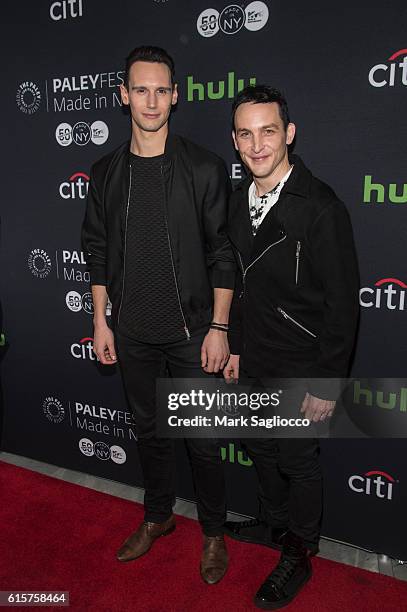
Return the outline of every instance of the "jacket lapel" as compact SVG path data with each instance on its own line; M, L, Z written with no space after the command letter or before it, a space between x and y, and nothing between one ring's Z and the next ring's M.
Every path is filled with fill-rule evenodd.
M248 200L248 190L252 181L251 177L247 177L238 187L232 195L229 212L228 234L231 242L241 255L243 259L245 266L248 264L253 244L253 237L249 213Z

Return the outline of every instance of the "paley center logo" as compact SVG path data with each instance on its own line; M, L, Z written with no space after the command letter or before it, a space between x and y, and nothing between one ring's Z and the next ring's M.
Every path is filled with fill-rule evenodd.
M125 450L121 446L115 445L110 446L104 442L100 441L94 443L88 438L82 438L79 442L79 448L83 455L90 457L94 456L98 459L103 461L110 460L117 464L121 464L125 463L127 458Z
M16 100L17 106L21 112L30 115L34 114L40 107L42 97L41 96L41 92L38 86L34 82L30 81L25 81L19 85L16 94Z
M385 86L393 87L397 84L407 85L407 48L404 48L392 53L387 60L388 63L380 63L373 66L368 73L368 80L370 85L376 88L387 87Z
M220 31L228 35L232 35L237 33L244 27L250 31L257 31L263 28L267 23L269 16L269 11L268 7L264 2L258 1L254 1L247 5L245 9L236 4L231 4L227 6L220 12L213 8L209 8L202 11L197 20L197 30L200 35L207 38L214 36Z
M86 173L82 172L76 172L71 175L67 181L63 181L59 186L59 193L60 197L66 200L69 199L85 199L87 195L88 191L90 177Z
M82 282L89 284L90 280L90 275L88 270L84 269L86 262L83 251L71 250L64 249L55 251L55 272L58 280ZM33 275L39 278L44 278L48 276L52 268L51 258L44 249L36 248L31 251L28 258L28 266Z
M43 412L50 422L57 423L62 422L65 417L65 410L61 401L54 397L50 396L44 399L42 406Z
M31 251L28 258L28 266L32 274L38 278L46 278L50 272L52 268L52 264L51 259L45 250L37 248Z
M393 485L398 482L390 475L384 471L376 470L371 470L362 475L358 475L356 474L349 477L348 482L348 486L353 492L371 495L384 500L392 500L393 496Z
M58 143L59 144L64 147L71 145L73 143L79 146L84 146L91 142L92 142L96 145L101 145L105 143L109 136L109 129L107 125L104 121L98 120L90 124L83 121L79 121L72 126L68 123L64 122L58 125L55 131L55 136Z
M360 305L365 308L374 308L378 309L385 308L389 310L399 310L401 311L405 309L405 301L407 284L396 278L387 277L379 280L371 287L367 286L360 289L359 296Z

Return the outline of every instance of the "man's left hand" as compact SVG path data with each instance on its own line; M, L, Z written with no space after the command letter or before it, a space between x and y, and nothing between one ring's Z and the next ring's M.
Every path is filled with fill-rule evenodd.
M328 400L321 399L313 396L307 393L303 401L301 408L301 413L305 413L305 417L311 421L316 422L323 421L327 418L331 417L335 409L336 401Z
M201 365L205 372L210 373L216 373L223 369L228 359L230 353L228 344L227 333L218 330L210 329L204 339L201 349Z

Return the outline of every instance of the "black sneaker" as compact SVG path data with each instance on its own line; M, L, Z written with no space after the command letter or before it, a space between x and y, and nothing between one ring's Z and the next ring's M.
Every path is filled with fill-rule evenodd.
M282 539L287 530L282 528L272 528L258 518L256 519L251 519L239 522L227 521L224 525L224 533L230 537L236 540L248 543L263 545L278 550L282 550Z
M259 608L269 610L281 608L285 606L292 601L303 586L312 577L312 569L307 550L304 545L303 540L291 532L288 532L284 538L283 548L279 562L275 568L265 581L258 591L254 599L254 604Z

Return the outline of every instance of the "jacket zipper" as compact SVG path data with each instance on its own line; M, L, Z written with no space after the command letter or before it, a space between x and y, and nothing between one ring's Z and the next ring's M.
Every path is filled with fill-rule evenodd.
M177 296L178 302L184 325L184 329L187 339L190 340L191 336L190 332L187 325L181 302L179 290L176 275L172 249L168 226L166 204L164 201L164 216L166 228L167 237L169 249L172 268L174 280ZM163 172L163 168L161 165L161 174L163 185L164 186Z
M130 166L130 175L129 182L128 197L126 211L125 230L124 253L123 277L122 284L122 288L120 305L118 315L118 324L119 326L124 293L125 277L126 261L127 239L127 229L128 221L129 203L130 199L131 181L132 176L131 169L131 164Z
M295 280L295 284L298 285L299 264L300 257L301 243L300 241L297 241L296 254L296 269Z
M239 298L242 298L244 294L245 288L245 283L246 275L248 271L255 263L259 261L262 257L269 249L285 240L286 239L286 235L284 235L281 239L273 243L266 248L254 261L249 264L246 269L244 269L243 262L239 250L238 253L242 269L243 277L242 282L243 280L243 287L240 295Z
M317 336L312 332L297 321L285 312L281 307L277 307L278 312L280 312L284 318L289 320L300 328L312 337L317 338Z

